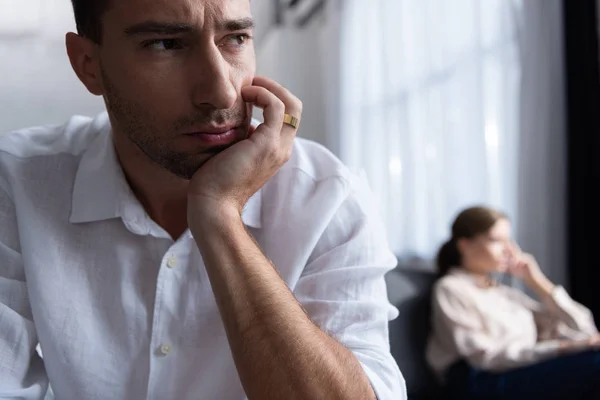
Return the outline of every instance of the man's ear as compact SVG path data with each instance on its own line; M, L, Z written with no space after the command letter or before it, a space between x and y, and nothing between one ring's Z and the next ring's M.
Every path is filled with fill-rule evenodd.
M97 45L90 40L73 33L67 33L66 38L66 47L72 68L77 75L79 79L86 87L89 92L95 95L99 96L104 94L102 78L100 71L100 62L98 58L98 52Z

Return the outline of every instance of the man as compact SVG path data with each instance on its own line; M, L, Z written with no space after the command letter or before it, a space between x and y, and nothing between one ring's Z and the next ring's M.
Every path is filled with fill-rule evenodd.
M58 399L388 399L406 398L402 376L389 351L386 323L398 313L387 301L383 276L394 264L365 186L322 147L295 138L302 110L301 102L281 85L256 75L249 0L73 0L79 34L67 34L67 50L75 73L90 92L104 98L108 112L94 119L72 118L65 126L28 129L5 136L0 142L0 398L42 398L49 383ZM264 123L251 125L252 106L263 108ZM34 349L40 343L43 362Z

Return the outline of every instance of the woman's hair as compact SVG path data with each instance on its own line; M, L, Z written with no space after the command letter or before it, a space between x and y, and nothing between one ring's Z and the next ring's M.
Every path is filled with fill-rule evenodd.
M439 250L436 261L438 269L438 276L443 277L454 267L460 266L462 262L462 257L458 248L458 239L472 239L477 236L486 233L500 220L505 220L509 218L502 212L486 207L472 207L463 211L457 216L452 225L451 237Z

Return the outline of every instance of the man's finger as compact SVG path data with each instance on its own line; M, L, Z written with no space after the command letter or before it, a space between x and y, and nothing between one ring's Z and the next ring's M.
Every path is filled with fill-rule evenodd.
M280 84L268 78L258 76L254 78L253 85L265 88L279 98L285 104L285 113L286 113L300 120L302 115L303 107L302 102L286 88Z
M266 77L256 76L253 81L253 85L265 88L282 100L285 106L285 113L297 119L299 124L301 123L303 107L302 102L286 88L277 82ZM281 132L281 139L282 147L291 151L298 129L299 125L295 127L284 123Z
M264 87L254 86L247 86L242 89L242 96L244 101L263 109L264 123L274 134L279 135L283 125L285 110L285 106L282 100Z

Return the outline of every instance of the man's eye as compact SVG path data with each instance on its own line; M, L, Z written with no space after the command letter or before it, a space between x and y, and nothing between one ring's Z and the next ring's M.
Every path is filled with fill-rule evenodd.
M179 50L183 48L183 45L180 39L157 39L155 40L151 40L143 43L144 48L152 50L161 51L168 51Z
M247 34L235 34L237 35L233 35L228 38L230 44L232 44L235 46L239 47L243 46L249 42L251 38L251 36Z

